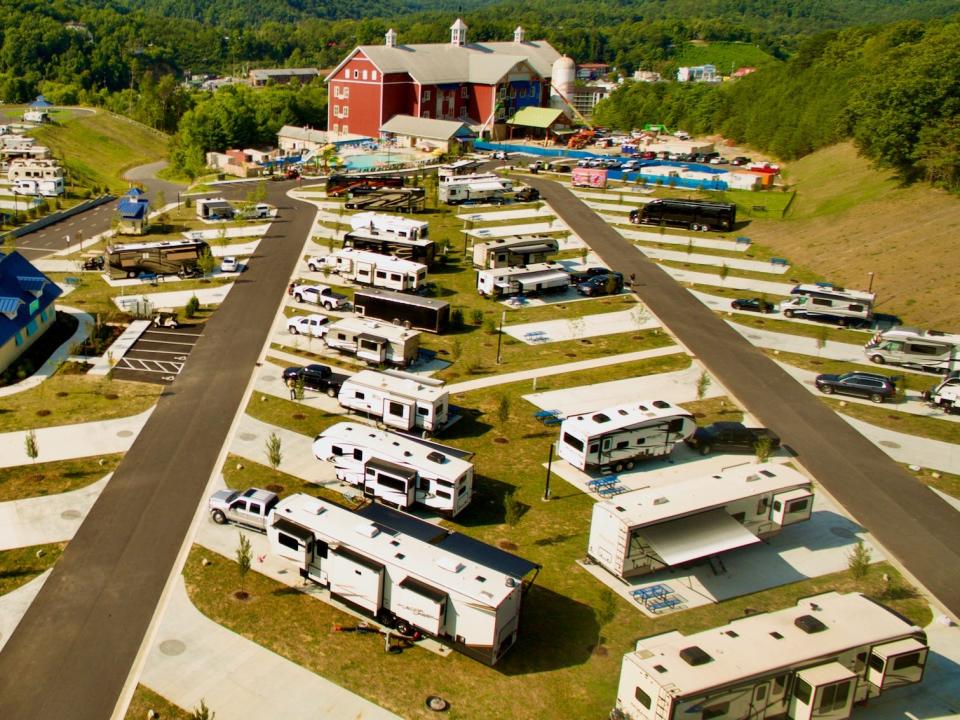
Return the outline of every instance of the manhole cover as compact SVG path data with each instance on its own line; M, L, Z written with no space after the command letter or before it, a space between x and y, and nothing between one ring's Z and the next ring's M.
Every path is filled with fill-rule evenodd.
M257 439L257 435L252 433L240 433L238 437L242 440L247 442L252 441Z
M179 640L172 639L161 642L159 648L161 653L168 656L176 656L181 654L186 650L186 644Z
M830 532L839 537L843 538L852 539L856 537L855 533L849 529L844 527L831 527Z
M264 375L263 377L262 375L262 380L269 382L273 382L279 379L275 376L269 375Z
M878 444L885 447L893 449L897 449L902 448L900 444L896 442L888 440L881 440Z
M128 430L121 430L116 433L117 437L125 438L128 437L132 436L134 434L132 431Z
M66 510L61 513L61 518L69 520L82 518L82 514L76 510Z

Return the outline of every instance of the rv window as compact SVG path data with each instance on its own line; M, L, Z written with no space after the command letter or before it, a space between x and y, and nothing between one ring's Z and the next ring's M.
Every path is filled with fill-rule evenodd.
M794 690L794 695L796 699L805 705L809 705L811 700L812 690L811 686L801 678L797 678Z
M884 659L879 656L875 654L871 654L869 660L869 664L870 668L878 672L883 672L885 663Z
M640 688L636 686L635 691L635 696L636 700L640 702L645 708L649 709L651 706L651 699L649 695Z
M589 448L589 452L592 453L597 453L599 450L599 444L597 443L592 443Z
M821 697L818 711L826 713L831 712L845 708L849 694L850 684L850 680L833 685L827 686L822 689Z
M353 451L353 456L355 460L358 460L362 461L363 459L363 453L362 449L356 448Z
M377 483L382 486L388 488L402 492L406 492L407 488L406 484L401 480L382 474L377 477Z
M703 708L701 716L703 720L708 720L714 718L720 718L726 715L729 711L729 702L724 702Z
M361 400L365 399L365 395L366 394L361 391L355 391L354 394L354 398L360 400Z
M773 686L772 693L776 695L782 694L785 689L788 675L784 674L775 677L773 681Z
M331 447L332 454L335 456L342 456L344 453L342 448L338 446L335 445Z
M563 441L575 449L582 452L584 448L584 444L582 441L568 433L564 433L563 437ZM591 445L591 451L595 451L594 447Z
M788 514L791 513L801 512L806 510L808 505L808 498L803 498L789 503L786 511Z
M405 415L404 410L404 406L400 403L391 401L388 405L388 414L399 417L403 417Z
M386 279L387 275L385 271L379 271L379 269L376 273L376 277L379 279Z
M864 306L861 304L850 304L849 306L849 310L852 311L857 312L861 312L864 310Z
M314 554L318 557L326 558L328 554L328 546L326 542L317 539L315 546Z
M391 281L398 282L402 280L402 276L398 273L391 273L390 277Z
M777 500L773 502L773 508L774 512L778 512L780 511L782 506L781 501Z
M672 419L669 424L668 429L669 432L681 432L683 428L683 418L678 417Z
M282 533L278 533L278 542L283 546L293 550L300 550L299 541L295 537Z
M641 445L645 444L646 437L642 437L637 439L637 445Z
M910 654L898 657L894 660L892 669L895 671L904 669L905 668L918 667L920 664L920 653L910 653Z
M467 486L465 485L461 485L457 493L459 497L459 495L463 495L467 490Z
M942 353L944 349L934 346L929 346L923 345L911 344L907 346L907 351L914 354L935 356Z
M764 514L768 510L769 504L769 499L763 496L758 502L756 514L759 515Z
M629 441L621 441L617 443L616 449L620 450L628 448L629 444Z
M437 490L436 493L437 496L446 499L452 499L452 494L448 492L441 490Z
M819 298L812 298L812 304L817 305L830 307L832 304L830 300L823 299Z
M428 415L429 413L429 408L423 406L419 406L416 410L417 415L424 416Z

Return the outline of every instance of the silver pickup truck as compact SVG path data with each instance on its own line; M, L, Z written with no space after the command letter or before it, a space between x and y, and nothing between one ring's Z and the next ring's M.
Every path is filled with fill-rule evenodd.
M275 493L257 488L249 488L241 493L231 490L218 490L208 499L208 507L213 521L219 524L233 523L266 533L267 519L279 499Z

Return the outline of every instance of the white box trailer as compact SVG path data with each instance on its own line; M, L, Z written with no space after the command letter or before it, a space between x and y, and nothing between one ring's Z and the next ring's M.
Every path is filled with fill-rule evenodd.
M332 323L323 340L329 347L345 353L357 355L358 359L377 365L390 364L405 367L415 361L419 353L421 332L387 323L372 321L357 317L349 317Z
M692 413L667 401L657 400L641 400L609 408L570 416L561 421L558 455L579 470L619 471L632 469L638 460L669 454L675 446L693 435L697 426Z
M198 198L195 203L197 218L204 220L227 220L233 218L235 211L231 203L223 197L217 198Z
M536 263L521 267L504 267L480 270L477 275L477 290L480 295L493 298L502 298L520 294L531 295L554 292L563 292L570 288L571 282L570 274L560 263Z
M538 565L469 537L373 503L357 513L302 493L284 498L274 510L266 532L273 553L294 563L303 577L328 588L334 598L406 636L431 635L467 655L489 665L495 664L514 644L518 634L523 586L534 578Z
M791 718L795 720L845 720L851 717L852 708L893 689L922 682L929 649L925 633L898 614L862 594L829 592L799 600L794 607L737 619L724 626L686 635L676 630L638 640L635 650L623 656L616 706L610 716L614 720L687 720L691 718Z
M555 254L559 248L559 242L556 238L546 236L530 235L504 238L473 244L473 264L475 268L490 269L518 266L523 267L529 265L547 262L550 256Z
M802 284L794 287L791 291L792 298L780 302L779 309L784 316L790 318L798 316L814 319L826 318L835 319L840 325L869 323L872 319L875 294L868 292L844 289L827 284Z
M810 480L788 466L766 463L740 466L709 476L680 481L664 486L643 488L594 504L587 555L615 576L625 579L680 565L758 542L776 534L784 527L810 519L814 495Z
M324 257L324 264L334 272L344 278L361 284L399 291L415 291L426 281L427 271L426 265L412 261L368 251L358 250L354 248L344 248Z
M507 179L496 178L463 183L453 182L439 185L438 197L440 201L450 205L454 205L466 203L495 202L503 202L506 193L511 192L513 188L513 182Z
M951 334L934 330L927 331L915 328L901 326L877 333L864 347L865 354L873 362L879 364L896 364L936 372L948 373L960 367L960 334Z
M421 239L427 239L429 234L429 226L428 222L376 212L362 212L350 216L349 221L353 231L362 230L375 235L393 236L410 240Z
M470 454L436 443L424 441L357 423L346 422L336 424L316 436L312 451L318 460L334 463L337 479L362 489L365 496L404 509L418 504L449 517L454 517L469 505L473 495L474 465L466 459Z
M425 433L435 433L443 427L448 421L449 396L443 381L413 374L394 371L364 370L355 374L343 383L338 398L341 406L376 418L387 426L406 431L421 430Z

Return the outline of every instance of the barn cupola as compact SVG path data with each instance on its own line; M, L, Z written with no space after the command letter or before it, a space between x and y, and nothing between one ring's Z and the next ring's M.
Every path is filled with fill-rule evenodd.
M459 17L450 28L451 32L451 44L455 46L462 47L466 44L467 26Z
M525 35L524 30L520 25L514 31L514 43L519 44L524 43L524 39Z
M394 29L390 28L385 35L386 48L387 47L393 48L397 46L397 34Z

